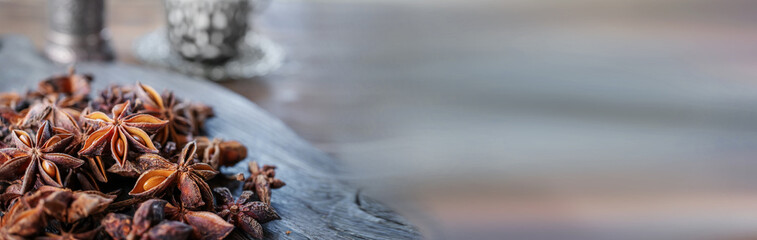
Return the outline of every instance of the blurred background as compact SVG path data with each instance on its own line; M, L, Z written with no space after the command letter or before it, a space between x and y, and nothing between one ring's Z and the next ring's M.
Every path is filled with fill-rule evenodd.
M254 19L254 28L282 46L287 58L281 68L267 76L219 83L261 105L315 145L336 157L345 167L345 178L386 203L419 226L429 239L757 239L757 49L757 0L563 0L273 0L268 8ZM107 22L119 61L141 64L133 55L133 42L165 24L162 2L153 0L107 1ZM41 49L45 44L45 0L0 0L0 34L11 33L26 35Z

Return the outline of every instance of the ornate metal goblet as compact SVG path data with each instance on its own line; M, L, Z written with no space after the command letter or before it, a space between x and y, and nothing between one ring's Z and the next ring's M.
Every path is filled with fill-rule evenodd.
M47 57L56 62L65 63L69 63L79 61L108 61L114 59L114 54L110 45L108 32L105 26L105 8L103 0L48 0L48 16L49 28L47 36L47 44L45 48L45 53Z
M224 62L237 55L239 43L248 32L248 22L249 4L248 0L165 0L165 6L167 21L166 33L172 50L187 60L211 64Z

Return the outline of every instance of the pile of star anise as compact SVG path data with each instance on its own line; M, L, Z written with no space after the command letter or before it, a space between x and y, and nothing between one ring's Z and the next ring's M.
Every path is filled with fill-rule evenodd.
M264 234L261 224L281 218L270 205L271 189L283 187L284 183L275 177L275 167L266 165L261 167L254 161L249 162L250 176L246 179L239 173L234 177L219 174L221 166L233 166L247 157L247 149L238 142L202 137L204 121L213 116L212 109L206 105L185 101L176 97L168 90L160 94L147 85L111 86L92 99L90 95L91 76L76 74L71 70L67 75L52 77L41 82L36 90L31 90L24 94L0 93L0 209L3 215L0 219L0 239L50 238L55 239L222 239L236 228L255 238L262 238ZM214 182L243 181L241 195L236 199L229 189L207 182L215 178Z

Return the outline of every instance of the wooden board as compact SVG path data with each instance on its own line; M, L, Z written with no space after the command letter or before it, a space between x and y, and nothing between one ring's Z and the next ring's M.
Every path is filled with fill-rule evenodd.
M210 82L157 69L150 69L121 64L81 64L76 67L78 72L91 73L95 76L94 89L99 90L113 83L132 84L139 80L160 90L170 88L180 97L207 103L214 107L216 117L208 121L206 127L209 135L238 140L249 148L248 160L253 159L263 164L274 164L278 166L277 177L285 181L288 185L273 192L272 204L283 219L264 224L267 239L409 239L420 238L420 233L403 218L381 204L362 195L358 190L338 178L340 168L334 160L298 137L280 121L272 117L248 100L228 90ZM38 81L51 75L64 73L66 66L56 66L47 61L36 52L30 42L22 37L9 35L0 38L0 91L23 91L36 85ZM223 172L246 172L247 163L240 163L236 167L227 169ZM237 233L231 238L240 238ZM284 233L291 230L289 235Z

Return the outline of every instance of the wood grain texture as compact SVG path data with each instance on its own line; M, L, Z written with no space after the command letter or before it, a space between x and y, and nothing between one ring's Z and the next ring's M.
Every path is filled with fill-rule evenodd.
M171 88L178 96L210 104L215 108L216 117L207 122L208 135L238 140L247 146L250 154L248 160L253 159L265 164L276 164L279 168L276 175L287 183L286 187L273 191L272 204L283 219L265 224L266 239L411 239L420 238L418 231L401 217L381 204L364 196L360 192L338 177L340 168L333 159L304 141L290 130L280 121L272 117L248 100L226 89L206 81L186 77L165 71L141 68L122 64L82 64L76 67L78 72L91 73L95 76L94 89L101 89L112 83L129 84L140 81L159 89ZM48 76L64 72L65 66L52 65L36 53L28 40L17 36L5 36L0 39L0 90L5 91L22 91L36 85L38 81ZM223 172L246 172L246 163L240 163L236 167L228 168ZM243 238L241 234L236 233L230 238ZM292 231L287 236L286 231Z

